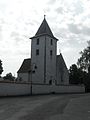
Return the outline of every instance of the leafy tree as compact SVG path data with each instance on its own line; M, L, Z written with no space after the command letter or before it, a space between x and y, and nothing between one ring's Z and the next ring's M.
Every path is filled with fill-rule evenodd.
M69 80L70 84L83 84L84 82L84 78L86 77L87 73L83 71L81 70L83 69L78 68L76 64L72 64L74 65L70 66L69 73Z
M90 67L89 65L87 76L86 80L85 80L86 92L90 92Z
M0 78L2 73L3 72L2 61L0 59Z
M81 56L78 60L77 64L79 68L83 70L83 71L87 71L86 72L83 78L85 80L83 81L85 86L86 86L86 91L89 91L90 93L90 41L88 41L88 45L87 48L86 48L82 51L80 52Z
M80 52L81 56L78 60L77 65L83 70L88 71L90 69L88 69L90 66L90 46L88 42L88 47L84 49L84 50Z
M7 80L14 81L15 79L15 77L11 74L13 73L7 73L9 74L5 74L7 75L3 77L5 79L3 80Z

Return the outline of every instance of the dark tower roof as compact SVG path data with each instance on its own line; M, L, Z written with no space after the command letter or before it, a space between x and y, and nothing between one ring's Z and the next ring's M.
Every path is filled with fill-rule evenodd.
M31 39L35 37L37 37L43 35L48 35L53 38L57 40L59 39L55 38L46 20L44 16L44 19L36 33L34 37L31 38Z
M52 37L54 37L52 32L45 18L44 19L37 32L35 35L36 37L36 35L47 34L51 36Z

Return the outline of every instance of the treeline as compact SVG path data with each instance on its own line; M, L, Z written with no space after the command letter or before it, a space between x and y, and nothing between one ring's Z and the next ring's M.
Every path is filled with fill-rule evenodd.
M12 75L12 73L7 73L3 78L2 76L3 80L15 81L16 80L15 76ZM4 70L3 71L2 62L0 59L0 77L1 79L1 75Z
M80 53L81 57L78 59L77 64L74 64L70 66L69 73L69 83L72 84L84 84L86 89L86 92L90 92L90 42L88 42L88 44L87 48L86 48L82 51Z

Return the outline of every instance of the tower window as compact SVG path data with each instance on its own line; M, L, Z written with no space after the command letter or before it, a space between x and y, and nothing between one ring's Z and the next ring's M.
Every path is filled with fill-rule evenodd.
M51 45L53 45L53 40L51 38Z
M37 40L37 45L39 45L39 37Z
M39 49L36 50L36 55L39 55Z
M49 85L52 85L52 80L49 80Z
M50 56L52 56L52 50L50 50Z

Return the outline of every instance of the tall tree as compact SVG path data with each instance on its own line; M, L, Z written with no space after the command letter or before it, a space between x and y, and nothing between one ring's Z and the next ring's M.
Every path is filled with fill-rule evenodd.
M3 72L2 61L0 59L0 78L2 73Z
M78 68L76 64L72 64L72 66L70 66L69 73L69 80L70 84L84 84L84 80L86 76L86 72L83 71L79 68Z
M81 56L78 60L77 65L83 70L88 71L90 66L90 44L88 43L87 49L86 47L83 51L80 52Z

